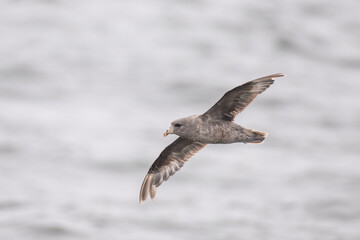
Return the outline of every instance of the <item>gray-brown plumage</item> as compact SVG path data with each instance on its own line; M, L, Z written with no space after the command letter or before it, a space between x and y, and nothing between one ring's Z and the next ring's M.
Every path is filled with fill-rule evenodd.
M169 134L175 134L179 136L175 141L164 149L152 165L149 170L142 184L139 197L140 203L146 200L148 194L153 199L156 193L156 188L182 167L187 160L203 148L208 144L226 144L238 142L249 143L260 143L264 141L267 133L244 128L233 122L236 116L242 111L254 100L256 96L264 91L274 82L273 78L286 76L283 74L274 74L250 81L229 91L213 106L208 111L201 115L195 115L173 121L170 127L164 134L165 137Z

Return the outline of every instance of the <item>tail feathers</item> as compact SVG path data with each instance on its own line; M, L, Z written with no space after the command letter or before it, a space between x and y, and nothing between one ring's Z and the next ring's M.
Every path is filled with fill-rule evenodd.
M262 143L265 139L265 138L268 134L264 132L253 130L247 129L248 131L246 133L247 137L247 141L248 143L257 144Z

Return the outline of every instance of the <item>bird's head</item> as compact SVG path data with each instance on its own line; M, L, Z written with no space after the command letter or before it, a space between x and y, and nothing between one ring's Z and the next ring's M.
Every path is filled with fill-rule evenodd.
M177 134L175 135L181 136L183 131L184 131L184 128L186 128L186 121L183 121L182 118L171 123L171 125L168 130L165 131L164 136L166 136L170 134Z
M191 128L192 124L191 124L195 119L196 115L185 118L182 118L174 121L172 122L170 128L164 132L164 137L170 134L174 134L179 136L182 137L187 137L187 136L189 133L189 129Z

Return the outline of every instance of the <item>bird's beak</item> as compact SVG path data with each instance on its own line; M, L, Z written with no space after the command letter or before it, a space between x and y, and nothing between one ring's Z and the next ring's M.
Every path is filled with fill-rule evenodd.
M173 133L173 129L171 126L169 129L165 131L163 135L164 135L165 138L166 136Z

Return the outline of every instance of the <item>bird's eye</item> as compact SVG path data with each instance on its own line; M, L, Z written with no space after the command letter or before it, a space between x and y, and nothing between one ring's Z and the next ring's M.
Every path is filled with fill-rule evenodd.
M173 126L177 127L181 127L181 124L177 123Z

